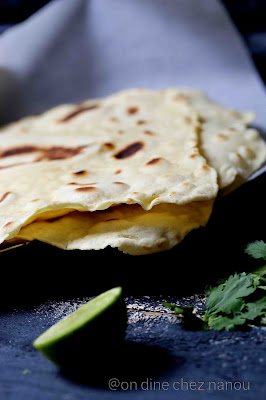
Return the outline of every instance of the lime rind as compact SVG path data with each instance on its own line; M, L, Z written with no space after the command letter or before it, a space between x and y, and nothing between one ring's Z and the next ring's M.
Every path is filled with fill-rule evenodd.
M87 303L83 305L78 309L52 326L41 335L34 341L33 346L39 350L54 344L73 334L81 329L91 322L93 321L108 309L113 306L122 295L122 287L116 287L105 292L94 298Z

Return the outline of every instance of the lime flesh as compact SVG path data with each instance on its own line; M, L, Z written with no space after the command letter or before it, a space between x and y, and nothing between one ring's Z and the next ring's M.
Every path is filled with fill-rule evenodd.
M118 342L124 337L127 321L126 310L122 295L122 287L116 287L101 294L82 306L77 310L60 321L51 327L41 335L34 341L33 346L45 355L49 359L60 366L64 366L73 363L81 362L87 358L94 361L109 349L113 349Z

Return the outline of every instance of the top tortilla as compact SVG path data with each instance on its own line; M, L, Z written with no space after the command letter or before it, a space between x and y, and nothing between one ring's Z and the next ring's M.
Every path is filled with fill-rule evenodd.
M238 112L222 106L209 99L202 92L194 90L170 88L159 91L153 91L145 89L132 89L123 91L101 100L90 100L78 105L65 105L56 107L39 116L33 116L25 118L2 129L2 133L9 135L17 135L20 131L22 138L28 134L49 136L54 135L67 136L84 134L89 135L93 129L97 129L101 126L109 130L108 117L102 121L102 112L92 112L93 107L104 104L107 114L118 129L123 130L122 124L127 131L128 120L124 118L122 109L129 103L129 99L136 103L150 101L153 96L156 100L160 96L168 101L176 102L178 114L182 110L181 106L186 104L191 111L191 115L197 114L200 137L200 150L207 163L218 172L218 184L221 189L233 184L237 181L243 182L266 161L266 146L264 141L256 130L247 127L255 118L254 112ZM133 112L132 121L140 123L140 127L152 130L152 120L145 113ZM120 116L119 121L112 111L115 104L120 105L122 113L118 112Z
M156 205L167 203L181 205L214 199L218 190L216 171L207 165L205 159L199 154L199 128L198 115L187 102L177 102L170 93L162 96L160 92L141 90L135 90L114 95L102 100L90 101L78 106L60 106L38 117L32 117L4 128L1 133L0 160L0 243L13 238L23 226L44 215L45 219L75 211L90 211L105 210L112 206L121 204L138 204L145 210L150 210Z

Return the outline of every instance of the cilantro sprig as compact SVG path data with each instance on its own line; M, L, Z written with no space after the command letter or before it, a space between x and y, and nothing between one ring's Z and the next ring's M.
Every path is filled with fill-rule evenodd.
M251 273L243 273L232 275L226 280L215 287L206 289L206 310L204 315L200 317L200 311L190 306L182 307L167 303L162 303L177 314L181 314L184 318L184 323L194 329L196 325L199 329L230 330L242 329L251 323L259 325L266 325L266 265ZM266 244L262 241L257 241L247 245L245 252L255 259L261 259L266 260Z

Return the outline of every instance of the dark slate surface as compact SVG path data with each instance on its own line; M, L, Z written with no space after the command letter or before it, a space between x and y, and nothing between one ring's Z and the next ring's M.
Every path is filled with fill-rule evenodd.
M252 327L246 332L186 331L178 318L161 306L163 300L202 305L202 296L193 293L202 291L206 285L234 271L250 270L250 259L242 253L246 243L253 240L266 238L265 193L266 176L264 175L217 202L208 227L191 233L181 245L169 252L143 257L130 257L110 249L99 252L64 252L46 245L35 243L1 255L2 290L0 294L0 400L68 400L128 398L137 399L237 399L265 399L266 346L265 329ZM112 367L104 368L111 356L102 356L102 369L95 372L95 365L90 359L80 372L77 365L73 371L64 373L35 351L31 343L39 334L62 317L75 309L89 297L116 285L123 285L127 302L129 322L125 344L119 349L115 349ZM265 73L266 41L264 21L265 1L233 1L225 0L238 27L244 34L260 72ZM110 390L107 383L110 378L119 378L119 390ZM11 25L12 19L1 19L6 25L0 25L0 31ZM0 7L7 6L7 2L0 2ZM107 337L110 326L105 328Z
M265 331L255 328L248 332L227 332L219 333L212 331L191 332L185 331L175 317L170 317L165 314L153 317L144 313L129 311L130 321L127 332L126 341L122 355L117 349L116 358L117 365L112 366L110 373L104 378L104 368L92 377L94 368L89 359L81 374L75 370L71 373L63 373L34 350L31 345L32 340L56 320L55 303L37 308L21 311L10 311L1 315L1 351L0 378L2 399L53 400L65 399L69 400L126 398L139 399L151 398L160 399L184 399L188 400L198 398L207 399L264 399L266 350ZM155 308L160 302L145 298L139 300L139 304L145 304L146 309ZM107 385L110 378L114 386L114 377L118 390L110 390ZM58 302L57 307L62 308L63 303L68 311L71 303ZM227 390L221 390L222 385L227 385ZM106 360L103 356L102 361L104 367ZM136 300L130 299L134 307Z
M194 292L237 269L238 271L249 270L251 259L243 254L244 244L251 240L265 239L265 198L262 190L265 186L266 178L265 174L217 201L213 215L207 228L195 231L179 246L168 252L142 257L130 257L111 249L100 252L71 251L67 252L40 244L32 244L1 254L2 286L9 290L0 292L1 307L0 322L0 383L1 399L22 400L68 400L125 398L125 394L134 399L195 399L197 395L204 399L265 399L266 349L265 328L252 327L248 332L226 332L204 331L194 332L185 330L179 319L161 305L163 300L202 304L202 296L194 296ZM106 369L110 355L101 356L103 366L95 373L95 363L90 358L81 371L75 366L72 372L62 373L32 347L32 341L47 328L80 305L87 298L113 286L122 284L127 299L129 323L125 343L121 349L114 349L113 364ZM108 390L108 381L112 378L119 379L120 390ZM106 336L108 341L108 330L113 327L106 326ZM227 390L220 390L227 383ZM186 382L192 385L188 390ZM235 383L236 389L230 389Z

